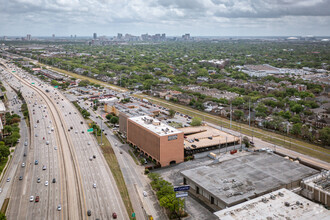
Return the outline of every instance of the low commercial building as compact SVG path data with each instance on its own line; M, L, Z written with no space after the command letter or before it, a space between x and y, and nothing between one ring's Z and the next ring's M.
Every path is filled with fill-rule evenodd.
M180 128L178 129L184 133L184 146L186 155L192 154L208 150L219 148L223 148L234 145L240 143L240 138L220 130L206 125L205 126L191 127Z
M157 164L161 166L167 166L173 164L180 163L184 161L183 134L183 132L176 129L172 127L162 123L160 121L149 116L139 116L135 117L128 118L127 123L127 142L134 146L146 156L153 160Z
M329 219L330 211L326 209L322 206L306 199L284 188L278 190L229 208L213 213L218 219L223 220L261 220L266 219L295 220L293 219L302 220L308 220L315 219L322 220Z
M301 193L304 196L309 199L313 201L315 201L327 206L328 207L330 207L330 171L328 170L329 171L324 171L320 173L307 178L303 179L301 184L303 189Z
M64 77L52 71L44 69L43 68L40 72L44 75L51 79L58 80L63 80Z
M184 184L190 185L191 187L189 192L201 199L208 205L215 210L222 209L236 205L246 201L282 188L292 189L299 187L302 179L318 173L318 171L298 163L294 162L272 153L262 152L242 152L235 155L223 155L223 158L218 158L219 162L215 162L208 165L186 170L181 172ZM229 157L235 157L232 159Z

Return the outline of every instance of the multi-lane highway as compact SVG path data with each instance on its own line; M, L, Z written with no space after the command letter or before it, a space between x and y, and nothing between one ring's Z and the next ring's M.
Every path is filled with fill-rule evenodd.
M94 137L87 133L87 126L84 120L71 103L56 90L26 75L20 70L10 65L5 65L7 72L7 81L13 87L21 90L30 112L31 130L30 134L31 140L28 144L28 153L21 159L25 161L25 167L18 167L9 193L10 201L7 213L9 219L86 219L89 213L93 218L110 219L115 212L119 219L124 219L128 216L114 180ZM39 202L35 202L36 196L40 196ZM22 176L23 180L18 180L18 176ZM29 202L32 195L34 202Z

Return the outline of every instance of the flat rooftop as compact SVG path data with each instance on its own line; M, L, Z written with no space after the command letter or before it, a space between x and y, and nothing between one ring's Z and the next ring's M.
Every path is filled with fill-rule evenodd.
M132 117L128 119L140 125L159 136L164 136L177 134L182 133L182 131L160 122L160 121L149 116L135 116L137 117Z
M250 220L278 219L282 220L297 219L302 220L319 219L317 220L329 219L330 211L326 209L322 206L306 199L294 193L289 190L283 188L268 194L264 195L243 203L237 205L214 213L220 220L243 220L241 219Z
M140 116L147 115L152 116L159 113L160 112L159 109L143 104L134 101L125 104L121 103L116 103L115 106L119 111L123 113L129 117Z
M190 127L180 128L177 130L183 131L186 138L184 140L184 145L185 149L195 149L208 147L222 144L235 142L240 140L239 138L218 129L205 125L207 126ZM198 138L198 141L194 140ZM191 146L193 145L197 147L195 147Z
M305 184L313 188L317 188L318 190L322 191L327 194L330 195L330 170L325 170L320 173L310 177L305 178L303 181Z
M230 206L262 194L267 193L278 188L312 175L318 173L318 171L298 163L294 162L272 153L262 152L252 152L254 153L243 154L243 156L223 161L209 165L186 170L181 172L182 175L194 182L206 190L215 197L227 205Z

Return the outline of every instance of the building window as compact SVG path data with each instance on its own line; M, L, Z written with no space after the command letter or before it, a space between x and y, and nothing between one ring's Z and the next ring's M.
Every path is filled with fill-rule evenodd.
M168 141L175 140L177 139L177 135L170 135L172 136L168 136Z
M187 183L186 178L183 178L183 184L186 185Z
M211 204L214 204L214 197L211 196Z
M196 194L199 194L199 188L200 187L196 186Z

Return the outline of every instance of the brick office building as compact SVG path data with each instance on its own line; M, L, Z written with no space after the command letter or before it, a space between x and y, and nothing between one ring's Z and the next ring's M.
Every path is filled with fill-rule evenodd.
M183 132L176 129L172 127L162 123L156 119L149 116L139 116L135 117L132 117L127 120L127 141L132 144L136 147L148 157L154 161L162 166L167 166L171 164L179 163L184 161L184 137Z

